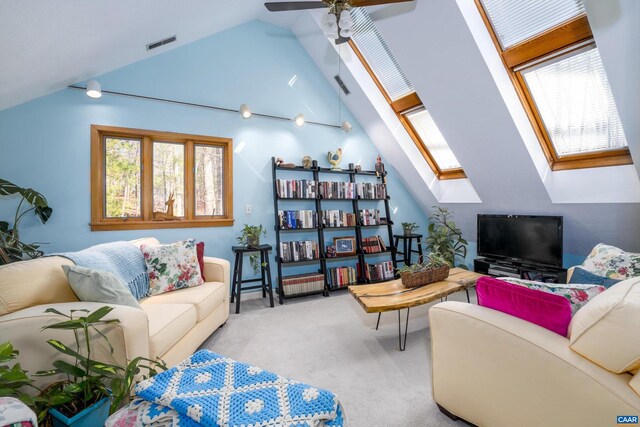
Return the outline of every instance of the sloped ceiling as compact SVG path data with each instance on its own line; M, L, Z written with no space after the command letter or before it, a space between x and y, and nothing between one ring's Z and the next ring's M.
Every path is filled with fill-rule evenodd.
M0 110L16 105L60 89L68 85L110 71L193 41L255 19L262 19L288 28L297 17L297 13L267 13L261 0L135 0L66 0L62 1L40 0L1 0L0 8ZM146 44L177 34L177 42L147 53Z

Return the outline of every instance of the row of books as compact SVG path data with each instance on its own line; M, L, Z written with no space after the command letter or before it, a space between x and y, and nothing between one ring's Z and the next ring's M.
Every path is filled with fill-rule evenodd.
M329 283L332 288L340 288L355 284L357 284L357 274L356 270L352 267L339 267L335 268L329 268Z
M320 258L320 254L317 241L307 240L305 241L300 241L280 242L280 254L284 262L312 260Z
M323 273L309 273L307 274L303 274L284 277L282 279L283 290L285 295L292 295L323 290L324 288L325 279Z
M278 213L278 225L280 229L297 229L314 228L318 226L317 215L315 210L287 210L283 211L281 209Z
M368 281L375 282L385 280L390 280L395 277L395 273L392 261L384 261L379 263L371 264L366 263L364 269L365 277ZM357 265L359 278L361 276L361 272L362 268L359 262Z
M380 236L374 236L370 237L362 238L362 250L366 253L375 253L382 252L388 250L383 240Z
M341 210L326 210L322 212L322 222L325 227L346 227L358 225L356 221L356 214Z
M317 198L317 182L313 180L285 180L277 179L276 182L277 193L279 198Z
M360 219L360 225L380 225L380 211L377 209L363 209L359 211Z
M319 182L319 193L322 198L329 199L356 199L356 184L349 182Z
M379 183L357 183L357 196L362 199L383 199L387 198L386 185Z

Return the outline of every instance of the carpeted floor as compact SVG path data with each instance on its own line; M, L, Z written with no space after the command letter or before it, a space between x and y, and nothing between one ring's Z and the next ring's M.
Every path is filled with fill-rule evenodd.
M340 291L327 298L318 296L289 300L282 306L268 307L267 299L256 298L255 294L242 301L241 314L235 315L235 306L226 325L214 333L202 346L224 355L312 385L328 389L337 394L345 409L350 427L432 426L452 426L463 427L465 423L456 423L441 414L431 397L430 369L430 343L427 311L431 304L411 309L406 351L400 352L398 348L398 323L397 312L383 313L379 331L375 330L376 314L366 314L347 291ZM464 292L449 296L450 300L467 301Z

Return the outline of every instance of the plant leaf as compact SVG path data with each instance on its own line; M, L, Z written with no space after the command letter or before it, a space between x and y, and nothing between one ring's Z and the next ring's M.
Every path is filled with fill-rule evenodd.
M81 377L85 376L86 372L82 369L78 367L61 360L58 360L53 363L54 367L61 372L69 375L75 377Z
M97 310L87 316L86 321L88 323L94 323L100 320L110 312L114 309L112 308L114 307L104 306Z

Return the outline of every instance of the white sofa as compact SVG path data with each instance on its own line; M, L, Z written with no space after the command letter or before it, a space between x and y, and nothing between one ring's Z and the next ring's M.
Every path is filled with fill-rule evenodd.
M457 302L445 302L433 306L429 312L432 348L432 388L434 399L442 411L454 419L461 418L478 426L505 427L571 426L590 427L616 425L617 416L640 416L640 290L640 278L632 278L619 283L594 298L576 313L572 320L567 338L536 325L501 312L475 305Z
M225 323L229 315L230 264L227 260L205 257L205 283L201 286L184 289L146 298L141 301L142 310L120 305L79 301L71 289L61 266L74 263L68 259L61 257L45 257L6 265L0 267L0 342L11 341L20 352L19 361L25 369L32 373L38 370L49 369L60 354L47 344L45 340L55 338L72 345L72 336L68 331L40 330L44 326L61 320L59 316L44 313L45 309L52 307L64 313L77 309L94 310L107 304L115 308L105 319L119 319L121 323L104 329L115 350L112 355L106 346L99 345L95 356L98 360L109 361L123 365L134 357L161 358L171 367L193 353L216 329ZM158 244L155 238L135 240L135 244Z

